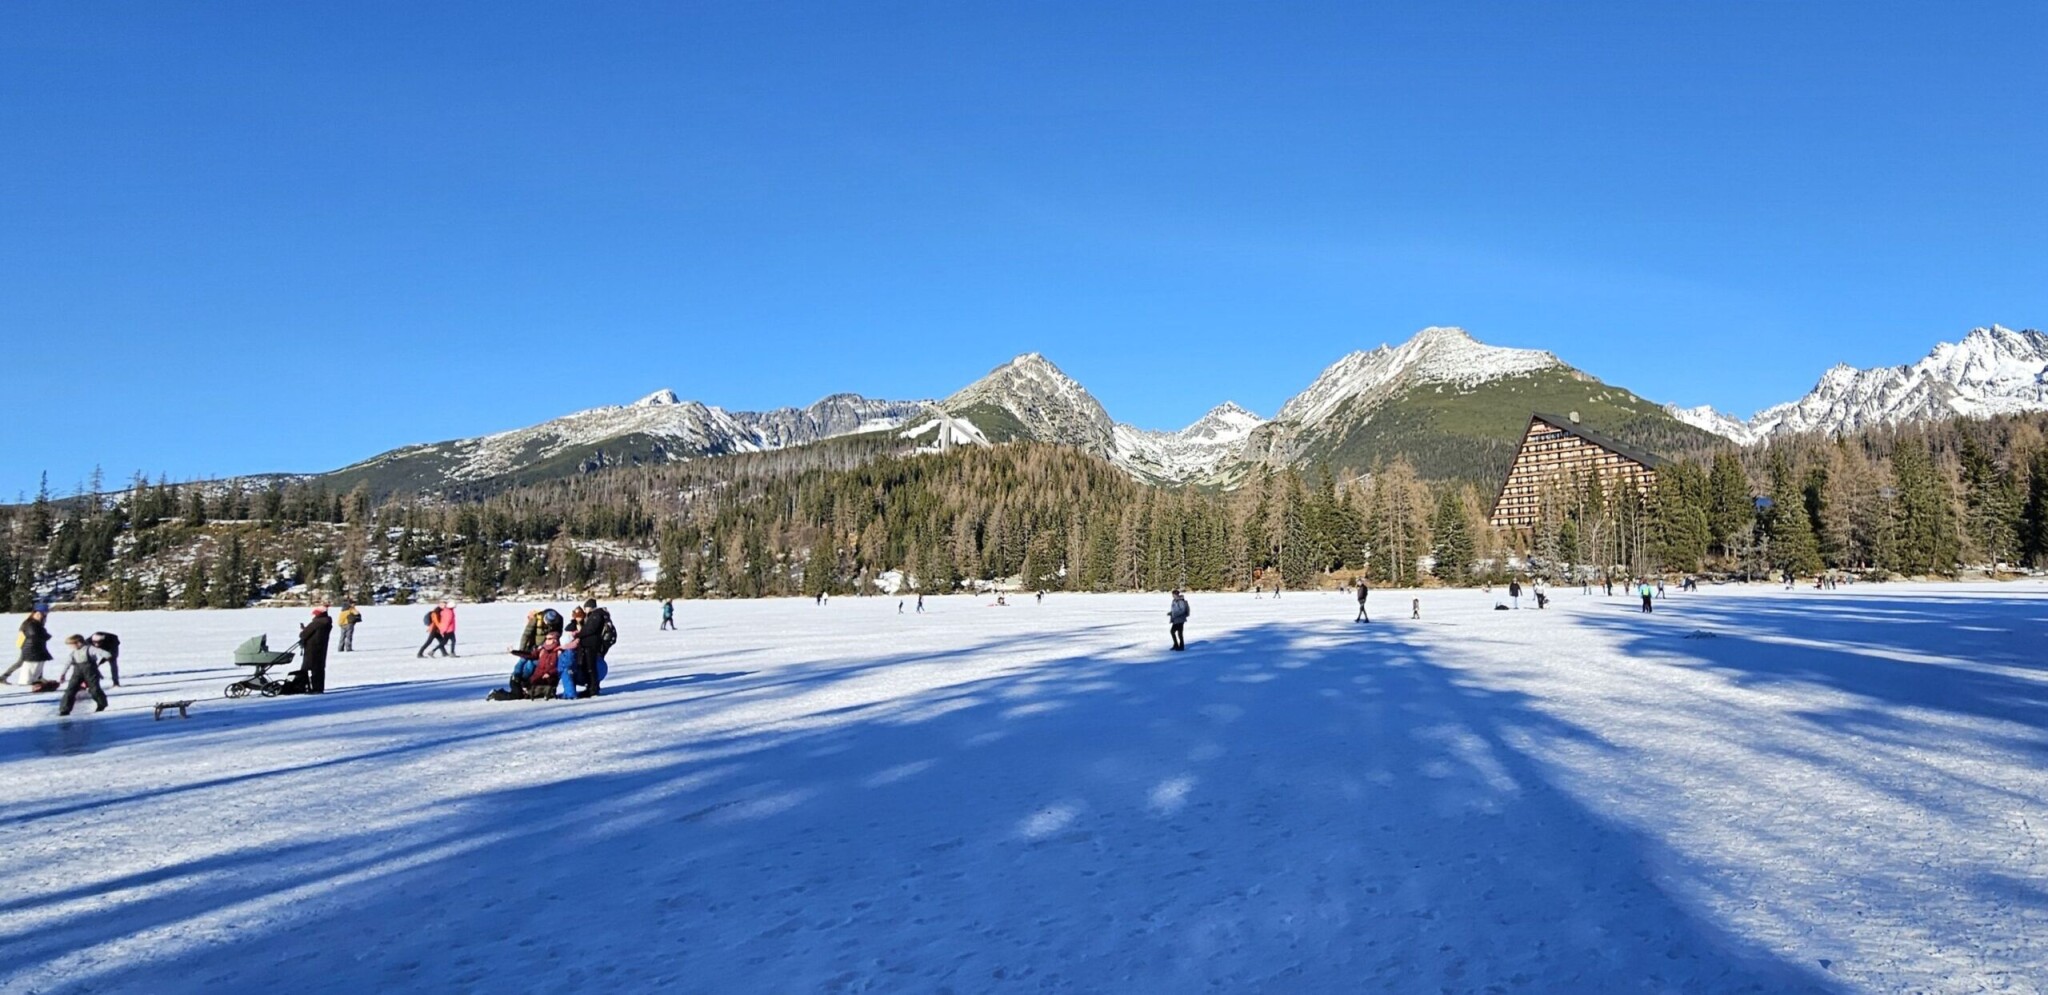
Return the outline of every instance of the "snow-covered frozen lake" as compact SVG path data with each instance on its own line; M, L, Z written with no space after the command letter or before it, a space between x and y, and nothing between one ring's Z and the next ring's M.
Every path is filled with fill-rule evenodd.
M622 634L603 699L488 703L528 604L464 606L460 660L416 660L422 607L371 607L354 653L332 657L327 696L223 701L234 645L258 631L288 645L302 610L53 616L57 635L109 627L124 636L124 681L109 712L57 722L54 696L0 688L0 991L505 991L900 992L1071 991L2042 992L2048 963L2048 585L2032 584L1862 586L1835 591L1715 588L1670 597L1649 617L1629 600L1558 591L1549 610L1491 611L1498 593L1424 591L1422 620L1408 619L1410 591L1376 591L1368 627L1341 594L1194 595L1189 652L1168 653L1163 596L1055 596L996 608L984 597L933 598L921 617L884 598L678 604L680 632L658 632L654 605L613 605ZM199 696L189 720L151 721L152 701Z

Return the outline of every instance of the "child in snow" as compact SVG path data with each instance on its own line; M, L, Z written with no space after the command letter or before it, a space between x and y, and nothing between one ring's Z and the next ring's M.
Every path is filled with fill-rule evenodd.
M559 666L563 648L557 634L549 632L544 635L539 647L530 650L514 648L509 651L519 659L511 674L507 689L492 692L491 698L497 699L553 696L559 677Z
M109 660L105 651L87 644L83 636L72 634L64 641L71 649L63 693L58 712L59 716L68 716L72 710L79 692L83 688L88 690L96 706L95 711L104 711L108 706L108 700L102 686L99 666Z

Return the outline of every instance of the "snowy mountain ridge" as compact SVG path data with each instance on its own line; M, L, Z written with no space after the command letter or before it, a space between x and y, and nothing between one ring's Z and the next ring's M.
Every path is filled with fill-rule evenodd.
M1503 378L1566 365L1548 351L1491 346L1478 342L1460 327L1434 326L1423 329L1399 346L1382 345L1374 350L1353 352L1330 366L1305 390L1284 404L1275 420L1307 427L1323 423L1356 397L1372 402L1393 390L1421 383L1437 383L1470 387Z
M782 408L764 412L733 412L680 398L671 390L662 388L628 405L591 408L532 426L477 437L400 448L343 469L370 470L407 461L433 460L439 473L451 482L466 483L497 477L549 459L598 448L611 441L636 435L652 439L672 458L773 450L858 432L898 427L922 412L922 402L877 400L850 393L832 394L804 408Z
M1813 432L1830 433L1954 417L1980 417L2048 409L2048 334L2033 330L2016 331L1995 324L1973 329L1959 343L1940 342L1921 361L1908 365L1859 369L1841 363L1824 372L1812 390L1799 400L1768 407L1744 422L1706 406L1665 409L1676 419L1745 445L1780 435Z
M1115 422L1096 398L1042 355L1034 352L1019 356L947 398L942 406L957 415L983 405L1001 410L1034 439L1074 446L1105 458L1141 479L1184 482L1206 478L1240 453L1252 430L1264 423L1258 416L1231 402L1223 403L1181 431L1154 431ZM972 423L971 413L963 418Z

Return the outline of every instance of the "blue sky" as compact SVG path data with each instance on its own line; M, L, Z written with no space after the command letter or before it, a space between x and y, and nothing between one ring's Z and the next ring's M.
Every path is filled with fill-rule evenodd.
M41 470L63 491L101 464L111 477L328 469L397 445L519 426L664 388L734 409L800 404L840 389L893 398L943 395L1020 352L1043 351L1127 422L1178 428L1227 397L1266 415L1342 354L1452 323L1491 343L1539 348L1653 399L1750 411L1803 393L1827 365L1905 363L1976 325L2048 326L2048 113L2048 4L1745 3L1257 4L1188 3L102 4L15 2L0 9L0 321L11 387L0 498L33 488Z

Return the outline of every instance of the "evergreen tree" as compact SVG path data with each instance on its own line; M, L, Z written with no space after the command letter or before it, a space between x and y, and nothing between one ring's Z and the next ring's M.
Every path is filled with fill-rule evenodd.
M1464 585L1471 583L1474 549L1468 524L1469 512L1460 494L1456 490L1446 489L1439 498L1431 526L1432 540L1433 574L1447 585Z
M1755 508L1749 481L1738 456L1732 452L1716 453L1708 479L1707 509L1710 545L1713 551L1725 556L1732 555L1748 536L1754 520Z
M1924 440L1916 437L1902 442L1893 455L1893 472L1896 495L1892 503L1893 526L1887 567L1907 576L1954 572L1957 552L1956 534L1952 520L1952 499L1945 480L1934 465Z

